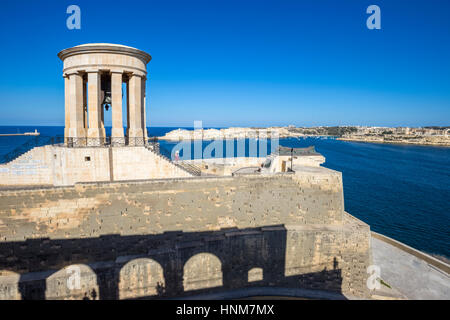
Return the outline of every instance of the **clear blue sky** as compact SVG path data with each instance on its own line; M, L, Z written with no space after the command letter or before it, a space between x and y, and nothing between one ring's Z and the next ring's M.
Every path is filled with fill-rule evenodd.
M262 0L148 1L61 1L33 1L1 0L0 21L1 44L0 57L0 125L64 125L64 82L62 76L62 62L55 56L60 50L83 43L100 42L118 43L139 48L150 53L153 59L149 64L147 123L152 126L192 126L194 120L203 120L203 126L274 125L376 125L401 126L450 125L450 1L446 0L350 0L266 1ZM75 3L81 7L81 30L67 30L66 25L66 7ZM366 26L366 7L376 3L381 9L381 30L368 30Z

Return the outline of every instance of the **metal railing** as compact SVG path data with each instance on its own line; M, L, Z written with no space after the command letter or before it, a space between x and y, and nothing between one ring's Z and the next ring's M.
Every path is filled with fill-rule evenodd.
M160 148L157 137L143 138L145 137L122 137L118 138L116 137L94 138L66 138L62 136L55 136L51 137L45 136L36 136L38 137L33 137L25 143L5 154L0 156L0 163L6 163L10 162L34 148L49 145L65 147L110 147L133 146L145 146L159 154L160 152Z
M158 151L157 149L157 151L158 153L167 158L171 161L172 161L172 157L171 150L169 150L165 147L160 145L159 142L156 141Z
M157 138L132 137L107 137L95 138L85 137L77 138L69 137L64 140L65 146L70 147L109 147L132 146L145 146L149 143L155 140Z
M147 148L159 154L161 149L159 142L156 141L158 140L149 140L147 144Z

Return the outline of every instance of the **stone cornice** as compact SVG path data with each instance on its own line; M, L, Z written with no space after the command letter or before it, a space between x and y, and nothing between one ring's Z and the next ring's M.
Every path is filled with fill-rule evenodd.
M109 72L124 73L136 74L142 76L146 76L147 73L146 70L125 65L107 64L87 64L85 65L78 65L66 68L63 71L64 74L74 73L81 72L99 72L104 70L108 70Z
M138 58L146 64L153 58L149 54L145 52L135 48L118 45L110 44L94 44L90 45L88 44L65 49L58 53L58 57L63 61L68 57L75 55L83 54L96 53L108 53L123 54L131 56Z

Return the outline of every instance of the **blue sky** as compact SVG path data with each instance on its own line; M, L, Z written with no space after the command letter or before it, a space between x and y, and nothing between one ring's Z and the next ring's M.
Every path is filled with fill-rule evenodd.
M62 76L62 62L55 56L60 50L83 43L104 42L124 44L149 52L153 58L149 65L147 124L151 126L192 126L194 120L203 120L203 126L261 126L294 124L300 126L331 125L371 125L404 126L450 125L450 1L446 0L350 0L266 1L262 0L148 1L129 0L125 1L23 1L1 0L0 31L2 47L0 51L0 125L64 125L64 82ZM81 9L81 30L68 30L66 26L66 7L76 3ZM366 26L366 9L371 3L381 7L381 30L368 30ZM111 115L106 115L107 126Z

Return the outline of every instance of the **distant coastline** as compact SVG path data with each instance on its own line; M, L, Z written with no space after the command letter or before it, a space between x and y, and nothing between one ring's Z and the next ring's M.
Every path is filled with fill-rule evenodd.
M250 138L268 139L277 137L282 138L317 137L335 137L339 140L372 143L405 144L412 145L441 146L450 147L450 127L423 127L419 128L399 127L395 128L387 127L367 127L353 126L331 127L314 127L308 128L289 126L287 127L272 127L262 128L240 127L234 127L219 129L197 129L193 130L181 129L173 130L158 138L162 140L172 141L193 140L236 139L246 139Z
M370 139L362 137L346 138L342 138L340 137L336 139L338 140L351 142L374 143L383 144L406 145L412 145L429 146L450 147L450 141L435 142L431 141L421 140L415 140L411 141L403 139L401 140L394 140L374 139Z
M163 136L158 137L158 139L170 141L193 140L203 140L226 139L247 139L258 138L262 139L266 138L268 139L276 137L281 138L297 137L308 136L303 133L289 130L289 128L283 127L254 128L246 127L229 127L231 128L213 129L198 129L192 130L182 129L178 129L168 132Z
M39 136L40 134L37 130L36 128L34 132L15 133L0 133L0 136Z
M401 144L406 145L440 146L450 147L450 127L428 127L416 128L402 127L398 128L380 127L355 127L356 129L339 137L338 140L349 141L373 143Z

